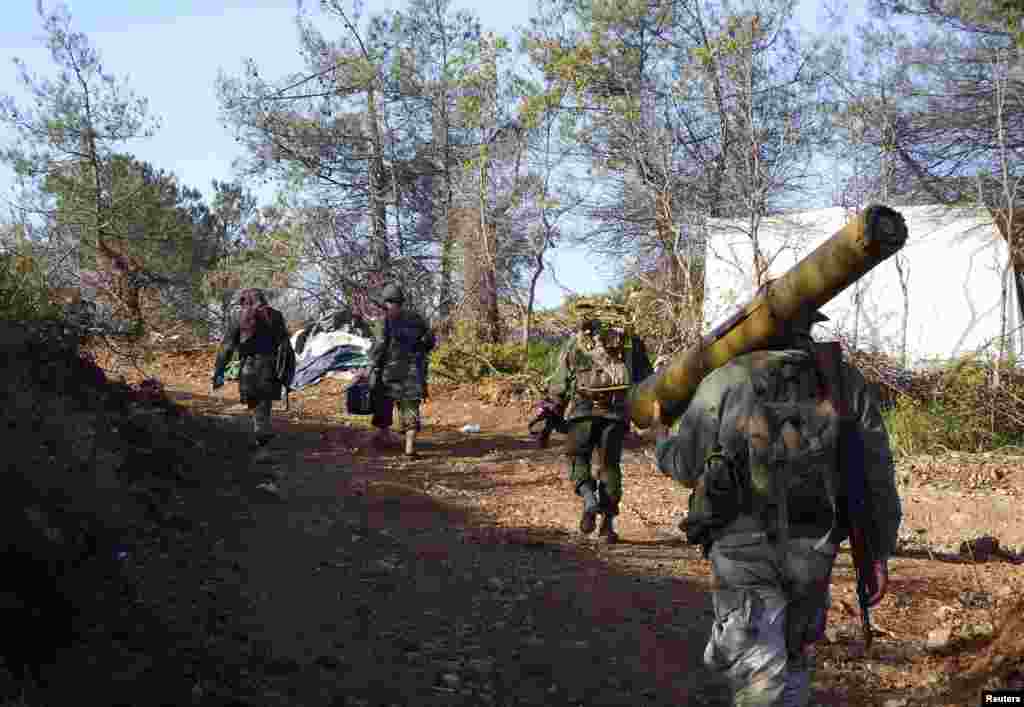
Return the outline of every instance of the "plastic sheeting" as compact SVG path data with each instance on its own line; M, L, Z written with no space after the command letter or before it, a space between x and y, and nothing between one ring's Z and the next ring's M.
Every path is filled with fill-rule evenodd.
M370 365L365 350L359 347L347 346L337 346L320 355L306 359L298 366L291 386L294 391L316 384L329 372L360 369Z
M296 351L297 365L292 385L293 391L316 384L327 374L337 371L350 371L370 366L370 362L366 355L372 344L371 340L352 332L348 327L332 330L325 330L325 325L332 318L326 317L308 330L301 330L292 337L292 344Z

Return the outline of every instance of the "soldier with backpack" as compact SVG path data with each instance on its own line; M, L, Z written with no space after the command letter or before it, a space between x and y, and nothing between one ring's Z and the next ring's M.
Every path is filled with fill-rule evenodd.
M295 367L295 358L282 313L269 306L265 295L260 289L251 288L242 291L239 299L240 309L239 318L228 327L219 350L212 379L213 390L223 386L225 369L237 351L241 361L238 380L241 402L247 405L252 412L255 446L263 447L274 437L271 421L272 402L281 399L282 388L290 385Z
M693 490L683 528L690 543L701 545L712 563L714 622L704 659L709 668L726 676L737 705L808 705L813 660L806 648L824 635L832 569L839 544L848 536L869 548L861 609L877 604L887 591L887 560L895 550L901 513L888 437L875 395L858 371L842 361L820 355L827 345L815 344L809 333L814 323L827 319L817 311L806 311L783 327L783 332L761 349L737 357L703 379L672 434L655 403L656 457L659 469Z
M614 525L622 495L621 459L627 427L625 404L629 389L653 372L642 340L632 334L628 308L607 301L582 298L573 304L578 329L562 349L557 370L549 382L548 396L540 405L551 417L560 419L568 406L565 422L567 438L565 453L568 459L570 480L583 503L579 528L584 535L595 531L597 515L602 515L599 536L606 543L615 543L618 538ZM596 481L591 472L591 462L595 449L599 455L599 473Z

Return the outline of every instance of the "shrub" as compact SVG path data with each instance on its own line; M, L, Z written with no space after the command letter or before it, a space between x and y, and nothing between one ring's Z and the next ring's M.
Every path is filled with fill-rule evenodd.
M545 378L550 377L556 370L558 363L558 357L561 350L561 345L553 342L545 342L531 342L527 367L529 371L540 374Z
M941 436L940 431L943 427L942 421L925 405L905 395L899 395L893 405L883 410L883 418L890 437L890 441L893 453L898 456L905 456L928 453L933 450Z
M905 393L899 393L883 413L896 454L914 454L953 451L976 452L1024 444L1024 372L1007 362L1000 363L998 386L994 384L996 372L993 361L972 357L966 357L924 373L915 374Z
M42 269L29 254L16 251L0 254L0 319L10 321L32 321L52 319L58 316L60 309L50 302L47 285Z
M531 343L528 361L524 356L523 345L516 343L466 345L455 338L438 345L431 355L431 372L458 382L476 382L482 379L495 376L526 375L533 377L549 377L556 367L559 348L556 344L543 342Z

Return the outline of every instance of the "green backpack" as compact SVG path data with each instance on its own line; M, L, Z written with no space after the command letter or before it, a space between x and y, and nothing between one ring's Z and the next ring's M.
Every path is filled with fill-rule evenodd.
M814 359L786 361L782 352L758 352L750 356L753 392L746 410L736 411L738 439L745 439L745 445L738 449L715 449L706 459L705 468L691 497L690 510L684 528L690 542L709 548L716 531L730 524L741 514L751 516L762 529L775 533L781 547L788 538L790 524L795 521L809 525L835 524L838 514L837 503L842 491L838 460L840 420Z

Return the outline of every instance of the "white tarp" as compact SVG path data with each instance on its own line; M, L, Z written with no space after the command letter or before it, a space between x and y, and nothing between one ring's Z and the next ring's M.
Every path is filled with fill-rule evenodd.
M1007 270L1008 248L986 210L929 206L895 207L905 217L909 240L901 252L902 277L894 255L821 308L833 320L820 326L826 330L831 326L851 336L856 332L858 348L900 353L905 285L907 294L907 357L912 364L935 358L948 358L982 349L1001 336L1004 287L1006 292L1006 331L1011 333L1010 350L1022 351L1021 325L1012 269ZM712 327L753 296L753 250L742 221L715 221L709 230L705 290L706 294L705 323ZM764 221L758 237L772 276L783 274L847 223L848 211L837 207L796 213Z
M339 346L352 346L368 351L372 344L370 340L347 331L317 332L305 341L301 352L297 351L297 360L301 362L315 358ZM300 330L292 338L293 348L297 346L297 341L304 330Z

